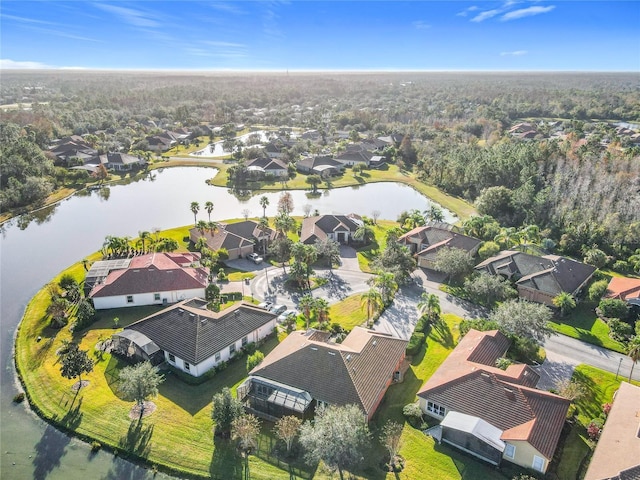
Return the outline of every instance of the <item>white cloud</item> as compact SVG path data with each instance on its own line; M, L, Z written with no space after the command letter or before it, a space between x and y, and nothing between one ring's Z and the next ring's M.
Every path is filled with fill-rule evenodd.
M204 41L201 43L215 47L239 48L245 48L246 46L247 45L236 43L227 42L221 41Z
M130 8L108 4L95 4L96 7L120 17L122 21L131 25L138 27L152 28L161 26L161 25L154 16L149 13Z
M517 51L512 51L506 52L508 51L502 52L501 51L500 56L522 56L527 54L529 52L526 50L515 50Z
M471 6L460 12L456 14L458 16L465 17L470 13L479 10L479 7L475 6Z
M421 20L417 20L419 21L414 21L412 24L416 29L421 30L427 29L431 28L431 25Z
M16 61L9 59L0 59L0 69L4 70L5 69L45 69L56 68L40 62L30 61Z
M555 5L545 6L533 6L525 8L512 11L505 14L501 17L500 21L508 21L541 14L550 12L555 9Z
M237 4L233 4L220 2L215 3L208 5L214 9L228 13L238 15L243 15L247 13L246 11L238 7Z
M482 12L477 15L473 18L470 20L473 22L481 22L483 21L491 18L502 13L502 10L498 9L492 9L494 10L490 10Z

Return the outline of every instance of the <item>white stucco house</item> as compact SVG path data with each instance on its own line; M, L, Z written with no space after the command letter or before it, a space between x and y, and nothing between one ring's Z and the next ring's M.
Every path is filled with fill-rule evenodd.
M121 268L110 270L107 275L93 286L88 296L93 300L95 310L136 306L172 304L190 298L205 296L205 290L208 284L208 269L203 267L199 266L200 255L196 253L154 253L135 257L127 264Z
M248 344L259 342L275 330L277 316L261 308L245 303L239 303L219 313L206 309L207 301L194 297L171 306L130 325L112 337L115 351L140 360L149 360L153 363L159 363L163 360L174 367L197 378L222 362L227 361Z

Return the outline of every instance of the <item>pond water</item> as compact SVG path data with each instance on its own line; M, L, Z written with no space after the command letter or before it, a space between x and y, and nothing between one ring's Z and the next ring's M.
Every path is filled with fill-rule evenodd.
M208 145L202 149L188 154L191 156L222 157L230 155L234 152L224 150L223 145L225 141L219 141ZM262 143L267 143L269 131L260 130L236 137L235 141L240 141L246 145L250 136L258 135ZM256 145L256 147L260 147L263 145Z
M202 206L197 219L207 219L204 202L214 202L212 220L242 217L245 209L253 216L263 215L258 195L240 200L225 188L210 186L204 182L215 174L212 168L184 167L152 172L143 180L71 197L52 207L9 221L1 227L0 250L0 326L0 420L0 479L40 478L61 479L111 478L115 479L152 477L146 470L103 452L92 456L87 445L64 435L36 417L22 405L12 404L12 398L18 392L11 353L16 329L27 303L38 290L60 271L91 253L100 249L106 235L137 237L139 231L170 228L190 224L195 220L189 205L195 200ZM375 183L353 188L334 189L310 199L304 191L291 191L295 208L293 214L302 216L306 205L322 214L351 212L370 216L374 210L380 211L380 219L395 219L402 211L413 209L426 210L431 204L429 200L408 186L394 183ZM275 215L280 192L266 193L270 203L266 211L267 216ZM447 221L455 221L455 217L445 210Z

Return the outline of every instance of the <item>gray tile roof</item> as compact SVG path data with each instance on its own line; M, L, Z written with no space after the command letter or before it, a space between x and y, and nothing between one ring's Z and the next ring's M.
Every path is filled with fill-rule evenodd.
M337 232L337 231L354 233L359 228L357 224L346 215L321 215L323 216L308 217L304 218L302 223L300 239L301 243L310 244L314 243L316 239L325 239L328 233Z
M315 399L335 405L357 404L368 415L372 414L379 397L386 389L398 364L404 357L407 342L393 337L356 327L349 335L342 344L329 343L309 332L293 332L265 358L261 364L252 370L250 374L307 391Z
M272 321L276 316L265 310L248 304L240 303L218 314L194 305L193 300L185 300L130 325L125 328L140 332L157 344L163 350L169 352L193 364L199 363Z

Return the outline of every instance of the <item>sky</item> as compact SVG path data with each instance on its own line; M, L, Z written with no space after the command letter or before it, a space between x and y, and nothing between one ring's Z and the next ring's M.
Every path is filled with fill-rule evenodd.
M156 70L341 71L375 70L454 71L640 71L640 1L527 1L515 0L484 2L414 0L410 1L194 1L96 1L2 0L0 7L0 69L27 68Z

